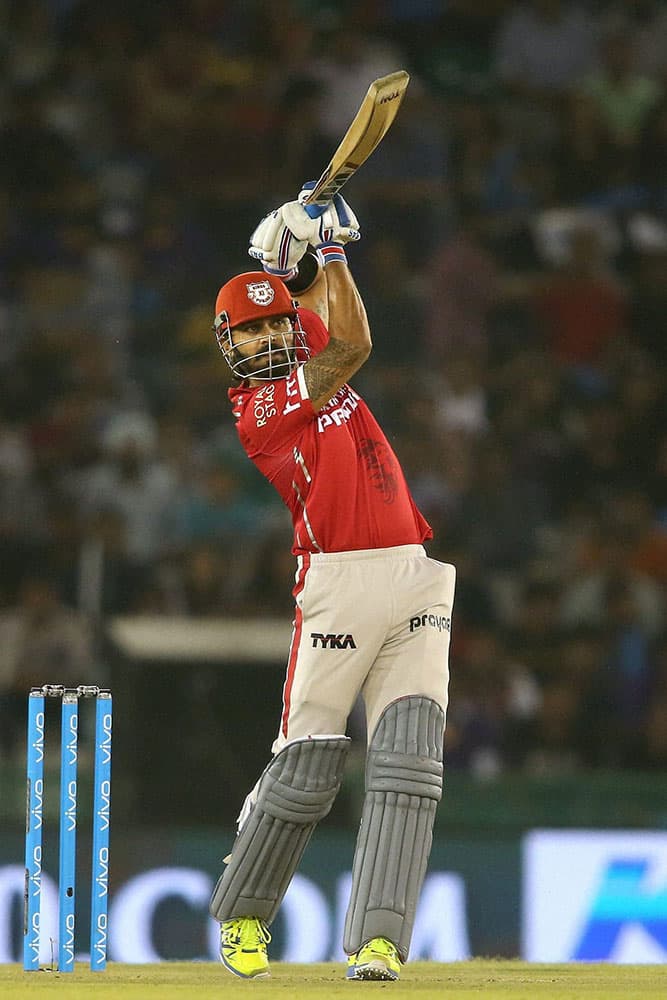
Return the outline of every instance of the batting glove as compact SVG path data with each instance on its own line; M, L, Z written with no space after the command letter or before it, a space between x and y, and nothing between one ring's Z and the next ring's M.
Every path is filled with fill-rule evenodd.
M284 280L289 280L297 275L299 262L308 249L308 240L298 239L283 220L282 207L268 214L259 224L251 236L248 252L250 256L261 262L265 272L279 276Z
M287 203L282 207L283 219L298 240L306 240L316 249L325 263L333 259L345 260L344 245L349 242L357 242L361 237L359 222L351 208L340 195L335 195L333 201L318 218L310 218L303 204L314 182L308 182L302 190L297 201Z

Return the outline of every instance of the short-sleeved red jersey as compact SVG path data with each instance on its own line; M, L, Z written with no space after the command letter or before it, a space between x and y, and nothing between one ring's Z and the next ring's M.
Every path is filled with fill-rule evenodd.
M395 453L364 401L348 384L344 385L320 411L315 413L307 391L302 365L291 376L254 387L240 386L228 390L239 436L246 453L281 496L292 515L294 530L293 554L346 551L420 543L432 537L432 530L416 506ZM327 330L315 312L298 310L312 355L318 353L328 342Z

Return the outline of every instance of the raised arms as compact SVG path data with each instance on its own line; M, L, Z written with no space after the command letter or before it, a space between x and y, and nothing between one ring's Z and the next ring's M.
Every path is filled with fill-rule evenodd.
M326 286L326 296L328 311L329 342L323 350L304 365L304 376L313 407L317 412L325 405L338 389L356 373L370 355L372 345L371 336L365 309L361 297L347 265L342 262L331 262L327 265L323 279ZM313 308L305 302L303 295L299 300L302 305Z
M286 282L301 306L316 312L328 328L330 339L326 347L316 356L304 364L304 375L312 405L316 411L322 408L334 394L361 366L370 354L372 344L366 311L355 282L347 266L344 245L360 238L359 223L351 209L340 195L336 195L327 209L318 218L311 218L302 202L302 196L308 193L308 185L301 193L300 200L287 203L264 218L251 237L249 254L260 261L264 269L279 276ZM309 245L317 251L320 262L313 275L312 257L305 252ZM304 280L307 286L300 290Z

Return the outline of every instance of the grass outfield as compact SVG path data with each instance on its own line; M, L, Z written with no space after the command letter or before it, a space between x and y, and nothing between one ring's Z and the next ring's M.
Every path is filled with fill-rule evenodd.
M343 964L298 965L273 963L271 979L244 981L236 980L217 963L165 963L154 965L119 965L110 963L105 973L92 973L82 964L73 974L61 975L55 972L24 973L19 965L0 965L0 996L15 997L59 996L74 1000L153 1000L235 1000L252 996L253 1000L316 998L349 998L352 993L382 991L396 1000L467 1000L473 998L508 1000L612 1000L643 1000L667 997L667 966L580 964L554 965L529 964L517 961L476 959L463 963L442 964L429 962L408 963L398 983L365 983L345 982Z

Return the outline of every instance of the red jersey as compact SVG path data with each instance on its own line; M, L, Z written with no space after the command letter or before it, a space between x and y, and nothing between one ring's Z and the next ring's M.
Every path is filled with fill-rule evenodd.
M366 404L348 384L344 385L318 413L314 410L306 388L302 365L289 376L254 387L240 386L228 390L240 440L248 456L279 493L291 513L294 529L293 553L350 551L420 543L432 537L432 530L414 503L396 455ZM328 341L328 332L315 312L298 310L312 355L321 351Z

